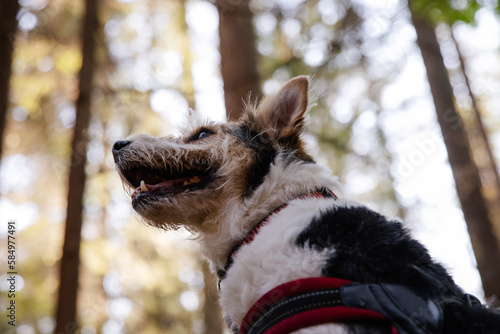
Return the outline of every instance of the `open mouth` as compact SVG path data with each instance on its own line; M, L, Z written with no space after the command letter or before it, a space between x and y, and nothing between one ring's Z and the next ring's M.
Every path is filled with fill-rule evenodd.
M212 174L209 167L203 165L193 164L184 164L178 169L172 167L168 170L151 169L140 167L134 168L120 169L123 176L127 183L135 189L131 197L134 200L143 196L153 195L162 196L170 196L200 189L206 186L212 179Z

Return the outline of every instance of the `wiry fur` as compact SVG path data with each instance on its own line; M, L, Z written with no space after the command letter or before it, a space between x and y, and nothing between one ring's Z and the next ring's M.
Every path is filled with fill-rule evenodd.
M196 233L214 272L224 271L228 255L234 246L243 240L255 225L284 203L290 203L287 208L271 216L252 243L241 247L236 254L221 283L221 302L228 325L233 331L237 331L246 312L264 294L275 286L294 279L316 276L332 276L362 282L393 282L406 284L428 298L460 298L462 293L442 266L432 261L424 247L409 237L408 233L397 223L391 222L357 203L345 198L336 179L329 170L316 164L305 150L300 136L308 106L308 80L302 77L294 79L284 86L278 94L267 98L258 105L247 105L240 121L221 124L202 122L184 132L181 138L168 137L158 138L143 135L132 138L125 142L117 142L113 150L118 170L125 184L136 189L133 196L133 207L148 224L164 229L174 229L182 226ZM445 333L454 333L455 327L449 325L458 319L471 326L463 325L464 332L496 333L489 330L500 326L500 316L485 309L474 308L474 318L468 317L468 309L453 306L444 310L450 320L445 319ZM388 328L374 323L348 325L342 324L323 325L297 331L301 333L383 333ZM297 200L296 197L324 188L332 190L339 198ZM195 166L202 182L184 186L170 180L181 179L190 174L182 169ZM139 185L140 178L146 178L151 183L144 192ZM485 328L474 325L474 319L480 318Z

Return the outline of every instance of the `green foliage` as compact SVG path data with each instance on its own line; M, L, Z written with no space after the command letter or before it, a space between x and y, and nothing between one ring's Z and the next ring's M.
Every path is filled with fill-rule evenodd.
M456 1L444 0L410 0L409 3L414 11L419 14L430 19L434 23L444 22L450 25L459 21L467 23L475 23L475 14L481 7L481 1L473 0L468 0L464 3ZM461 3L459 8L456 3ZM500 5L496 7L500 10Z

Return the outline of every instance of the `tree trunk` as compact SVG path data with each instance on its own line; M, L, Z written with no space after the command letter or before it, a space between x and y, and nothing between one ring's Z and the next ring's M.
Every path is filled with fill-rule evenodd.
M450 82L437 39L433 25L423 18L412 12L412 19L417 35L417 43L421 51L437 114L448 156L455 182L458 196L470 236L483 286L486 297L496 296L500 298L500 249L488 213L487 203L481 191L481 182L478 170L471 155L467 136L459 115L456 110Z
M500 176L498 172L498 168L494 154L489 139L488 134L481 115L479 104L475 96L472 91L465 61L454 33L453 28L450 28L452 41L455 45L460 63L460 68L462 72L472 105L472 109L475 117L475 130L476 136L480 142L482 142L483 149L486 153L486 164L483 168L486 178L483 182L491 186L494 190L495 196L490 200L491 208L494 212L498 213L500 209ZM493 215L494 218L497 215Z
M91 92L92 82L95 62L94 57L95 41L94 36L98 26L97 15L98 0L86 0L86 11L83 23L82 38L82 65L79 75L79 95L76 102L76 118L72 143L72 149L70 162L66 222L64 238L63 253L60 265L60 281L56 320L57 323L55 333L74 333L78 327L76 320L77 298L79 270L79 257L82 221L83 199L86 178L85 165L87 158L87 147L88 139L87 132L90 118Z
M221 334L225 331L223 329L222 318L222 313L218 302L219 298L219 293L217 290L217 279L215 275L211 272L206 261L201 261L201 265L204 278L204 301L205 299L204 308L205 334Z
M253 100L258 100L261 96L259 77L257 66L257 59L255 47L255 36L253 24L253 15L249 7L249 0L234 1L230 0L217 0L215 3L218 9L219 15L219 28L221 63L221 70L224 86L226 113L228 120L237 120L243 111L243 104L249 97Z
M191 51L190 44L191 43L186 20L186 0L181 0L180 5L179 3L180 9L178 12L179 27L183 36L182 43L180 47L181 51L184 56L183 69L183 95L187 102L190 109L190 113L196 110L195 94L192 73L192 69L193 55Z
M223 326L221 320L221 313L220 306L218 302L219 296L217 289L217 281L213 273L209 269L208 265L205 260L200 259L199 262L204 278L204 304L203 308L204 324L205 325L204 332L206 334L219 334L223 333ZM185 0L182 0L181 9L179 13L180 27L184 36L183 40L182 51L185 56L183 66L184 96L188 103L189 108L194 112L196 109L196 105L191 66L192 68L192 55L190 51L190 37L188 32L188 28L185 17Z
M0 159L2 155L3 134L5 129L6 116L8 105L9 84L11 75L11 68L13 49L14 40L18 22L17 21L16 16L19 9L19 5L18 0L4 0L0 8L0 91Z

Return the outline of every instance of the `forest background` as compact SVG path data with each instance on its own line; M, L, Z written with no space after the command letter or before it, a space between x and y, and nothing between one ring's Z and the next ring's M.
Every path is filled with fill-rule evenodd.
M190 112L219 121L236 117L250 90L254 99L274 92L287 80L298 75L311 75L318 98L309 118L305 138L317 161L330 167L345 186L346 193L391 218L401 219L446 267L465 290L485 300L500 295L500 181L497 163L500 151L500 6L497 0L376 0L216 0L212 1L194 0L4 0L0 8L0 259L0 333L220 333L224 330L219 317L214 279L196 253L195 244L184 231L164 233L139 224L114 168L110 149L114 142L135 133L162 134L175 133ZM15 298L9 295L11 269L16 270ZM12 299L16 303L15 326L8 323ZM15 268L7 267L9 256L15 257Z

